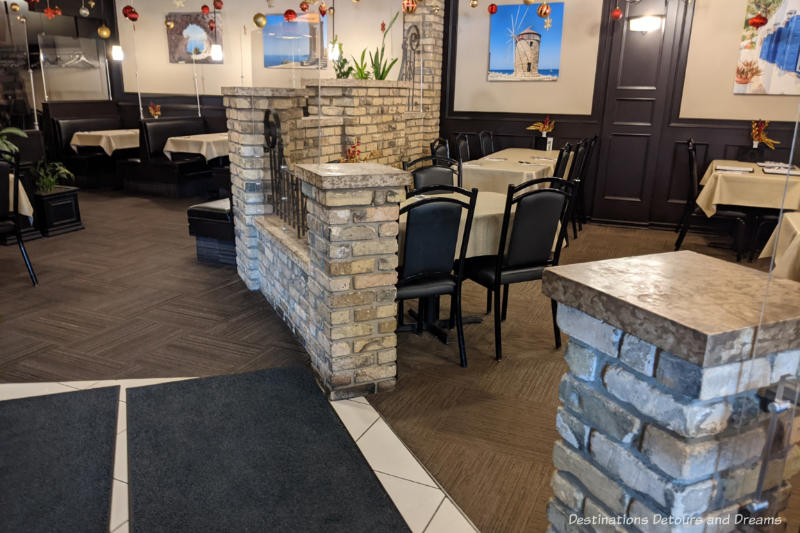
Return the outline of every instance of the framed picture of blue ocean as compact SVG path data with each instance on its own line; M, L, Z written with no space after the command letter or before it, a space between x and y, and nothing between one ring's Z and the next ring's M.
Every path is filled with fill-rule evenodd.
M488 81L556 81L559 76L564 14L564 2L548 2L533 5L517 4L498 5L496 14L490 16L490 28Z
M216 44L223 45L223 13L217 13L215 17L198 13L171 12L167 14L166 19L173 22L172 28L167 28L168 47L170 63L187 63L212 64L222 64L224 60L214 60L211 56L211 45ZM209 23L213 18L215 22L215 30L209 29Z
M327 64L327 52L325 44L327 40L327 17L321 17L316 12L300 13L296 19L290 22L285 20L283 14L270 14L266 16L268 24L262 29L263 39L264 68L325 68Z

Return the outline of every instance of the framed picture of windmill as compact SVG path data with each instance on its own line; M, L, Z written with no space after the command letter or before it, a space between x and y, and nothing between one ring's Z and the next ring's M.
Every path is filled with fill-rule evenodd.
M555 81L559 78L564 14L564 2L543 2L539 4L506 4L497 6L497 12L490 17L490 28L488 81Z

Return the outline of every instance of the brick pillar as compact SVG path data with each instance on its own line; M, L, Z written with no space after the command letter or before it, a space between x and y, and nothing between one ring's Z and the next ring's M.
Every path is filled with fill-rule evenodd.
M404 197L404 186L411 184L411 176L406 172L379 164L362 163L330 165L298 165L295 170L303 182L303 194L308 197L309 281L309 319L314 342L307 345L318 378L331 398L338 399L392 389L396 382L396 296L399 204Z
M764 391L785 376L797 376L800 365L800 283L776 281L763 324L759 325L766 274L690 252L679 252L557 267L544 272L543 293L559 301L558 323L569 339L565 354L570 371L562 380L556 426L563 439L555 444L552 486L556 497L547 506L551 532L606 531L682 532L784 531L786 521L776 525L792 491L788 480L800 471L800 418L792 420L790 410L781 417L766 472L763 500L769 504L755 519L759 527L746 528L739 510L754 500L771 416L765 409Z

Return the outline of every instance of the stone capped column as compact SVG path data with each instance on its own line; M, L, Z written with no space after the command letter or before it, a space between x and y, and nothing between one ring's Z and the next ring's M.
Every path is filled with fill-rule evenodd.
M353 164L303 164L296 167L297 176L303 180L303 193L308 199L309 278L308 282L309 322L315 342L307 344L316 373L331 398L339 399L392 389L396 382L396 290L398 258L399 204L405 197L404 187L412 182L408 172L378 164L357 163Z
M767 275L752 269L686 251L555 267L544 271L543 293L559 302L558 324L569 339L565 354L570 370L561 381L556 426L562 438L555 446L553 457L556 470L551 482L555 495L547 507L551 531L677 532L784 531L787 523L780 514L786 507L792 490L788 480L800 472L800 418L792 419L792 409L780 416L763 483L764 510L749 517L740 511L755 499L771 416L766 409L775 385L785 376L797 377L800 365L800 283L774 279L761 320Z

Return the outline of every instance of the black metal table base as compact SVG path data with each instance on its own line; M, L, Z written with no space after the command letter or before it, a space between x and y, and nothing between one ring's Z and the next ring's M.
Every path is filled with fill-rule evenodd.
M439 318L440 311L439 306L440 301L438 297L420 298L420 304L423 308L423 319L421 325L413 324L405 324L397 329L398 332L416 332L421 335L424 332L429 332L439 339L444 344L449 344L449 330L454 328L449 319L443 320ZM483 318L479 316L469 316L461 318L463 324L471 324L482 323ZM407 314L416 321L419 322L419 315L417 311L410 309Z

